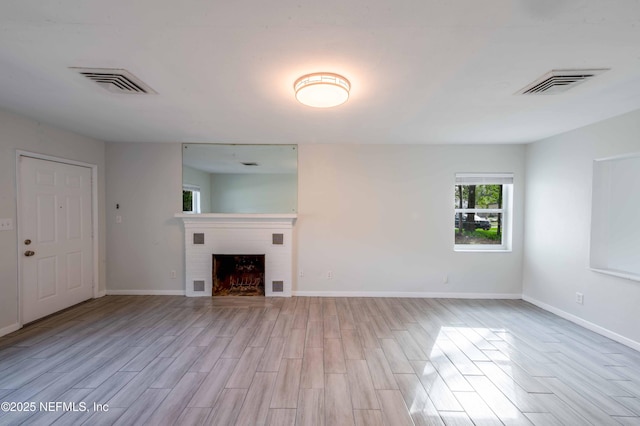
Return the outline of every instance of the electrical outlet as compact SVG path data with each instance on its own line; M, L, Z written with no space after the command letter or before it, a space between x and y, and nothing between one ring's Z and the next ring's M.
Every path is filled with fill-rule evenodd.
M176 279L177 277L177 275L176 270L171 270L170 272L170 276L172 279Z
M14 229L13 222L11 218L2 218L4 219L0 219L0 231L9 231Z
M299 277L304 277L304 272L301 268L299 271Z
M444 284L448 284L449 280L448 274L445 274L443 277L443 279L442 283Z
M583 302L584 296L582 293L578 292L576 292L576 303L581 304L582 306Z
M333 275L332 271L328 271L327 274L327 279L329 280L333 279Z

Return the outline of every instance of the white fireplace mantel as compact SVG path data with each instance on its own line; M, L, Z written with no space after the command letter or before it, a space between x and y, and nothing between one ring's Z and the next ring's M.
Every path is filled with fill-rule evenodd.
M260 224L267 227L271 224L281 226L293 226L297 218L297 214L238 214L216 213L197 214L181 213L177 213L174 217L182 219L185 224L200 224L206 226L214 226L217 224L231 225L236 224L241 227L251 224Z
M297 218L297 214L222 214L218 213L198 214L179 213L174 216L183 220L185 231L185 292L187 296L212 296L212 254L265 254L265 296L291 297L293 270L292 228Z

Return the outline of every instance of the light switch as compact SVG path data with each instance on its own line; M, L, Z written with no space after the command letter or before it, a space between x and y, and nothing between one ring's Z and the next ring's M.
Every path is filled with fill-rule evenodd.
M120 215L116 215L116 219L115 220L117 224L122 223L122 216Z
M2 218L4 219L0 219L0 231L9 231L14 229L13 222L11 218Z

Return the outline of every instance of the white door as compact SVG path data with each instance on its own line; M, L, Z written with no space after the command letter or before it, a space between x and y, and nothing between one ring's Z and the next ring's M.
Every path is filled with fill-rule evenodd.
M22 322L27 323L86 300L93 296L92 188L91 168L20 156L19 161L20 185L20 233L22 241L18 241L22 258L21 284L22 288Z

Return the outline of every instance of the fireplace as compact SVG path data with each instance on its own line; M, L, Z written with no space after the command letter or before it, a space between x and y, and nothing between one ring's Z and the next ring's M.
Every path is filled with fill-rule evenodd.
M265 255L227 254L212 254L212 296L265 296Z
M264 255L263 284L265 297L290 297L292 293L293 271L293 226L297 216L293 214L212 214L175 214L183 221L185 230L185 295L192 297L209 297L213 296L213 267L212 255ZM241 282L234 281L238 290L243 287Z

